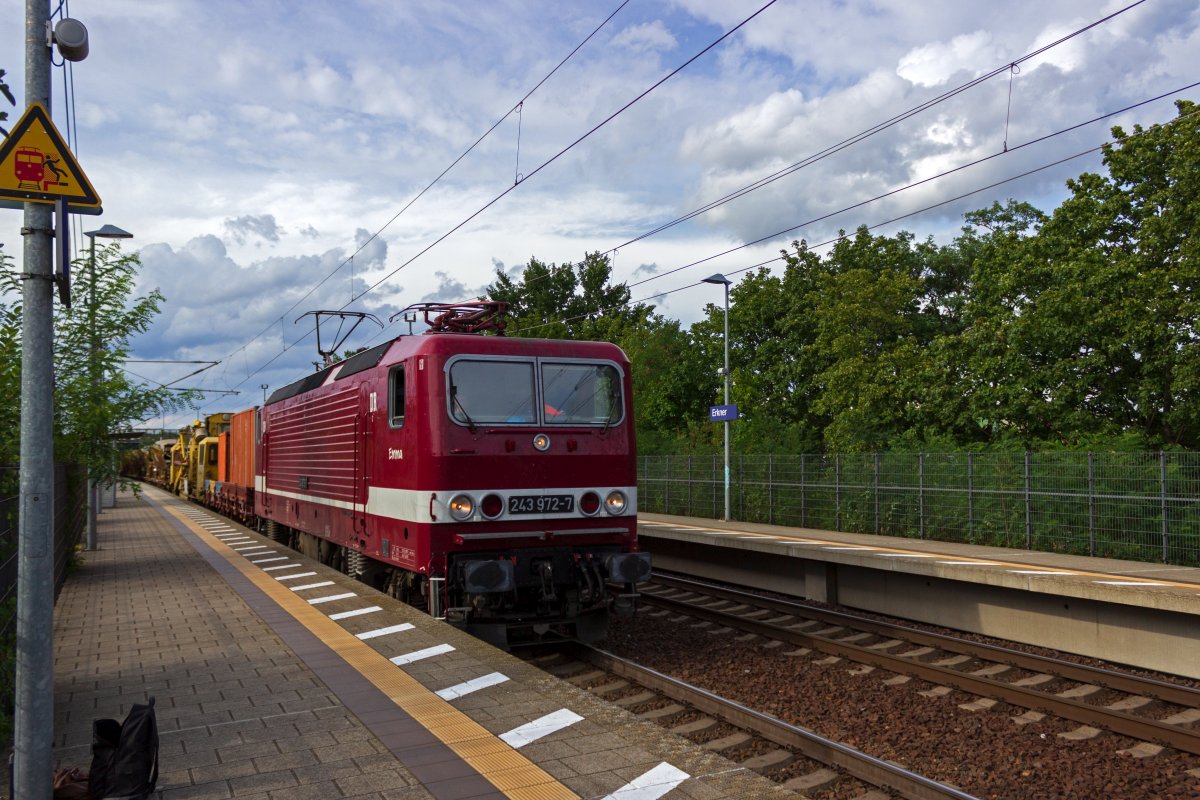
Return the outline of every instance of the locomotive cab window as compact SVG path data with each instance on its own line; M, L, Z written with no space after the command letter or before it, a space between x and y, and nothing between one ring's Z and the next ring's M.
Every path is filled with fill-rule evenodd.
M540 359L514 359L466 357L453 360L447 368L447 410L452 420L469 428L481 424L538 425L612 425L623 420L622 373L614 363L598 361L544 361Z
M391 370L389 377L388 401L389 405L389 422L391 427L396 428L403 426L405 413L405 377L403 365L398 365Z
M447 401L451 418L460 424L472 427L478 423L499 424L537 424L533 362L523 361L458 359L450 365L447 375Z
M620 372L612 365L605 363L572 362L566 363L544 362L541 366L543 397L543 409L546 424L586 425L610 425L620 421L623 413Z

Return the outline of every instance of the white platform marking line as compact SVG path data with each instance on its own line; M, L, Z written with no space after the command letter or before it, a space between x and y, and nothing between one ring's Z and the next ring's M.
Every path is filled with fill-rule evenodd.
M606 796L603 800L657 800L674 789L691 776L664 761L617 791Z
M279 561L286 561L291 557L283 556L278 557L269 558L263 559L253 560L249 563L255 564L259 564L272 562Z
M508 677L498 672L494 672L438 691L435 693L444 700L452 700L482 689L508 681Z
M902 558L934 558L937 556L926 554L893 553L880 553L881 557Z
M570 726L582 720L583 717L567 709L561 709L512 730L498 737L514 748L518 748Z
M334 581L323 581L319 582L290 587L291 591L295 592L334 585Z
M1008 570L1009 572L1014 574L1037 575L1074 575L1078 573L1068 571L1048 570Z
M1119 586L1167 586L1168 584L1152 581L1147 581L1141 582L1137 581L1115 580L1099 580L1092 583Z
M308 572L304 572L285 575L275 576L276 581L284 581L313 576L317 574L314 570Z
M232 537L227 537L222 539L223 542L227 544L236 543L249 543L254 541L253 537L245 536L236 536Z
M263 568L263 571L273 571L283 569L287 569L299 567L303 566L299 563L290 563L292 564L287 564L268 567ZM273 560L279 560L277 559L270 559ZM285 557L283 560L287 560Z
M266 546L258 545L247 545L231 548L238 552L245 552L253 550L269 550L270 548Z
M357 597L355 593L351 592L310 599L307 602L312 605L316 605L348 598Z
M367 640L394 633L397 633L413 629L414 625L406 623L396 625L357 634L356 637L362 640Z
M342 612L329 615L330 620L339 620L382 611L382 608L378 606L371 606L369 607Z
M938 563L946 565L986 566L1001 566L1000 562L980 561L939 561Z
M827 546L822 549L834 551L877 551L878 548L863 546Z
M392 663L400 666L453 651L455 649L452 645L446 644L442 644L394 657L390 659Z

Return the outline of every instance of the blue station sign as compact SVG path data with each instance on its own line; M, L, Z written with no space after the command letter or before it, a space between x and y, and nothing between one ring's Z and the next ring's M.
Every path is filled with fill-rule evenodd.
M727 404L729 405L710 406L710 421L717 422L729 422L738 419L738 408L736 404Z

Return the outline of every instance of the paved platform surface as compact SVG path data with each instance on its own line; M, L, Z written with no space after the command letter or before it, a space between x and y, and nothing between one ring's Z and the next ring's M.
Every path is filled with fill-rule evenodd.
M1200 679L1200 568L948 542L653 514L639 514L639 547L654 554L655 567L792 594L814 600L857 608Z
M69 579L55 609L55 765L88 767L92 719L123 718L133 704L155 696L161 748L158 797L173 800L370 798L374 800L481 798L611 798L625 800L797 797L743 769L591 695L268 540L156 489L148 489L140 499L126 493L100 517L98 551L83 553L83 564Z

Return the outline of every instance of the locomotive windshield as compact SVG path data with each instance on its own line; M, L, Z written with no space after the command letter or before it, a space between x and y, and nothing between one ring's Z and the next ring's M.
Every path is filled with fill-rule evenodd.
M581 361L564 362L467 358L454 360L447 371L448 410L452 419L463 425L492 424L610 425L622 419L622 382L618 369L610 363Z
M544 403L545 424L611 424L621 417L621 386L617 369L607 364L565 363L542 363L541 374Z

